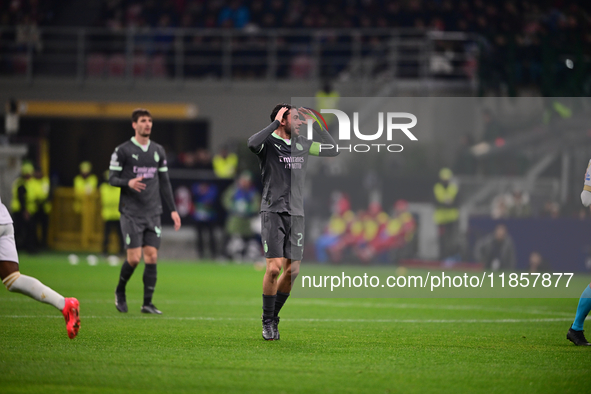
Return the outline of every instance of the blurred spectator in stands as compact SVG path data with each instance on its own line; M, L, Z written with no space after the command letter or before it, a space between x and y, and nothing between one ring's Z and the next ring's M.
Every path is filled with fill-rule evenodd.
M314 67L314 61L310 55L307 51L301 51L293 57L291 61L290 70L290 77L294 79L308 79L312 75Z
M458 252L459 224L459 210L458 197L459 187L453 180L453 172L448 168L442 168L439 173L439 180L434 186L433 190L435 202L434 222L438 226L439 242L439 258L444 259L448 258Z
M235 260L241 261L249 241L253 238L254 234L251 225L251 220L257 217L260 207L261 195L252 183L252 176L249 171L244 171L240 176L224 193L222 197L223 205L227 212L226 233L230 240L226 246L229 254Z
M228 147L224 145L220 150L213 158L213 167L215 175L219 178L224 179L232 179L235 177L238 165L238 156L234 153L229 151Z
M23 162L21 169L21 176L15 180L12 187L12 197L11 208L15 224L15 237L17 245L29 253L36 253L38 244L37 235L37 224L35 215L38 209L38 206L36 198L37 194L37 184L33 178L34 166L29 162Z
M48 176L44 175L40 169L35 169L34 176L31 180L34 184L35 196L37 207L35 222L39 224L41 229L41 237L39 240L39 246L42 248L47 248L48 242L49 217L52 207L52 193L50 180Z
M331 209L332 215L325 231L322 235L317 238L315 246L316 246L316 255L318 262L324 263L329 260L328 249L335 245L341 237L345 235L347 228L347 224L355 214L350 209L350 203L348 197L344 194L338 191L333 194L333 201Z
M218 186L205 182L194 183L191 189L193 197L193 216L196 222L195 226L197 234L197 249L198 257L202 259L205 255L204 241L207 236L209 243L209 252L212 259L219 258L215 232L218 218L218 214L216 206L219 195Z
M74 192L75 196L74 203L74 211L81 214L83 205L83 200L91 196L97 192L98 180L95 174L91 174L92 168L92 164L88 161L84 161L79 164L80 173L74 179Z
M109 172L108 170L103 173L104 180L99 188L101 203L101 216L104 222L104 228L102 249L102 253L106 256L109 252L110 235L114 229L117 236L117 246L118 254L122 256L124 253L124 249L123 236L120 224L120 219L119 204L121 189L120 187L111 186L109 183Z
M218 18L218 25L221 27L232 27L238 29L242 29L249 23L250 19L250 14L249 9L245 6L241 0L231 0L229 4L226 5L220 10Z
M37 25L37 22L30 17L29 15L25 15L21 23L17 24L16 35L16 43L17 47L23 51L25 51L30 47L36 52L41 52L43 48L41 38L41 34Z
M491 218L495 219L509 218L509 211L507 203L507 197L505 193L503 193L498 195L492 200L491 205Z
M532 251L529 258L529 266L528 273L543 273L550 272L551 268L547 261L544 260L541 255L538 251Z
M342 262L345 256L350 250L351 248L363 239L364 225L363 218L367 215L365 211L360 211L353 215L344 215L347 225L345 233L339 237L337 242L328 248L329 255L332 262L337 263Z
M510 218L508 217L519 218L528 217L532 215L529 194L516 185L510 193L504 193L497 196L492 200L491 215L492 219Z
M514 243L504 224L498 224L495 228L493 232L478 240L475 246L474 255L477 261L484 264L485 270L490 270L494 271L503 270L514 270L516 265L516 257Z
M392 218L390 218L384 226L381 226L377 235L360 254L360 258L365 261L369 261L377 257L386 262L397 262L400 258L405 256L412 252L409 248L414 237L416 225L413 215L408 210L408 203L404 200L398 200L395 204Z
M516 218L520 218L527 217L531 216L531 211L530 198L529 193L525 192L519 187L515 187L512 192L512 193L507 196L507 205L510 217Z
M358 237L356 237L355 242L353 246L353 250L358 259L365 264L369 264L372 256L371 253L367 253L370 248L371 243L374 242L378 235L380 228L380 224L377 220L377 218L368 211L359 217L362 227L362 229Z
M213 170L213 166L212 162L211 155L207 149L203 148L199 148L195 151L193 168L197 169L208 170Z

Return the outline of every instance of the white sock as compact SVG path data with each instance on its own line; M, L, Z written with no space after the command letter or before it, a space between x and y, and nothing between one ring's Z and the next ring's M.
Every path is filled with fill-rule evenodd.
M38 301L52 305L60 311L65 307L65 301L64 297L45 285L35 278L20 274L20 272L15 272L2 280L7 289L12 292L16 292L24 294Z

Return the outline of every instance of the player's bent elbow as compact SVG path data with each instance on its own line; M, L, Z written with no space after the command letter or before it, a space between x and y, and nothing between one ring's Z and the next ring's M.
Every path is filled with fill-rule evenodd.
M252 137L250 137L247 142L247 146L252 152L259 150L256 148L260 148L260 146L257 146L254 142Z

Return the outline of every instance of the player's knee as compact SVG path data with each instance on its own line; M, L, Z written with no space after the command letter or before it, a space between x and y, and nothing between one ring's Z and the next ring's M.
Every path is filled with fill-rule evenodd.
M127 260L128 262L132 267L136 267L140 263L141 255L137 255L133 254L135 255L128 255Z
M144 260L146 264L156 264L157 260L157 249L153 248L150 248L146 247L145 249L144 247Z
M151 254L146 254L144 255L144 259L146 264L156 264L157 262L157 254L155 253Z
M275 278L279 276L281 269L281 263L273 260L271 260L267 262L266 273L272 277Z
M273 265L271 266L267 266L267 271L266 269L267 274L274 278L276 278L279 276L280 272L280 267L278 267Z
M292 262L292 263L288 269L287 268L288 274L292 279L292 280L296 278L298 276L299 272L299 262Z

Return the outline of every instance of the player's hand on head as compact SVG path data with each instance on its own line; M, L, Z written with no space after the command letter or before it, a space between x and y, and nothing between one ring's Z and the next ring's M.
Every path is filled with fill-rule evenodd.
M286 107L282 107L278 112L275 118L275 120L277 120L281 122L283 119L284 114L288 111L288 108Z
M307 120L308 119L313 119L312 115L310 110L304 107L300 107L297 112L301 115L299 116L302 117Z
M181 220L179 215L178 212L174 211L172 212L171 213L171 217L174 222L174 227L176 232L177 231L180 229L181 225Z
M140 181L144 180L143 179L143 176L131 179L128 183L128 186L132 189L138 192L140 192L146 188L146 184Z

